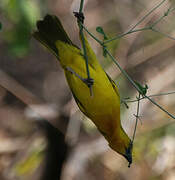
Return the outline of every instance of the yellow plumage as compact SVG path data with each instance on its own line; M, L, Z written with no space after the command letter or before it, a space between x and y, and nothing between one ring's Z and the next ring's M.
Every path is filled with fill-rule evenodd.
M34 33L34 37L51 50L51 51L59 60L61 65L64 70L67 81L74 97L81 111L92 120L100 132L101 132L108 142L110 147L114 150L122 155L131 163L132 161L132 148L131 141L127 135L124 131L121 125L120 116L120 99L118 89L114 82L111 79L105 72L99 63L93 51L85 37L85 45L86 47L90 73L91 77L94 81L92 88L93 96L90 96L89 87L83 82L81 78L87 79L87 76L84 57L80 49L75 46L71 41L65 32L60 22L56 16L47 15L43 21L38 21L37 25L38 31ZM79 76L82 78L77 77Z

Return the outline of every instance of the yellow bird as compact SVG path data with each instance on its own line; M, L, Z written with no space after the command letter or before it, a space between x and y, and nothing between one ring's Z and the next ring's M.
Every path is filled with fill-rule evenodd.
M97 58L95 54L89 44L85 37L85 44L87 53L89 68L90 75L93 80L93 87L92 85L93 96L90 95L88 84L89 83L86 78L87 76L86 70L85 61L82 51L75 45L71 41L65 31L60 21L56 16L50 15L46 15L44 19L37 22L37 31L33 33L33 36L52 52L56 56L64 70L67 81L77 105L84 114L91 119L98 129L108 142L110 147L115 151L124 156L128 161L130 165L132 162L132 143L130 139L123 129L121 125L120 116L120 98L118 89L115 83L103 69L99 63Z

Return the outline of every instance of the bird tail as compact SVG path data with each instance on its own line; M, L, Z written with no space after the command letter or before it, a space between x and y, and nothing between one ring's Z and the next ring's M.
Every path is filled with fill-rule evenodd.
M33 37L39 41L46 47L57 57L58 57L58 50L56 46L56 41L59 40L63 42L67 43L76 47L72 42L65 31L60 21L56 16L52 15L46 15L43 20L41 20L37 21L37 31L33 33Z

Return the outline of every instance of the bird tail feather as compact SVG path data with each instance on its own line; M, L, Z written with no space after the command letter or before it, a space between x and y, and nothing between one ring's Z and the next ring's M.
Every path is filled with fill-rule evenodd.
M33 37L39 41L46 47L57 57L58 57L58 50L56 46L56 41L60 40L61 41L67 43L76 47L72 42L65 31L60 21L56 16L52 15L46 15L43 20L41 20L37 21L37 32L36 30L33 34Z

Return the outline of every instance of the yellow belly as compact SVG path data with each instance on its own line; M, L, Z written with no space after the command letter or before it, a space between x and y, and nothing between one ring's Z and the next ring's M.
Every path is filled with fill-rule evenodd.
M90 72L90 76L94 79L94 83L92 87L93 95L93 96L90 95L90 91L87 85L84 83L76 76L70 72L65 70L65 74L69 85L72 92L74 96L78 101L77 103L80 108L80 110L94 122L101 131L105 132L110 131L119 127L120 127L120 99L119 97L114 90L111 83L108 78L105 72L101 69L97 71L95 70L90 66L89 65ZM85 78L87 77L86 72L85 66L82 62L82 65L78 67L80 68L71 67L74 71L82 77Z

